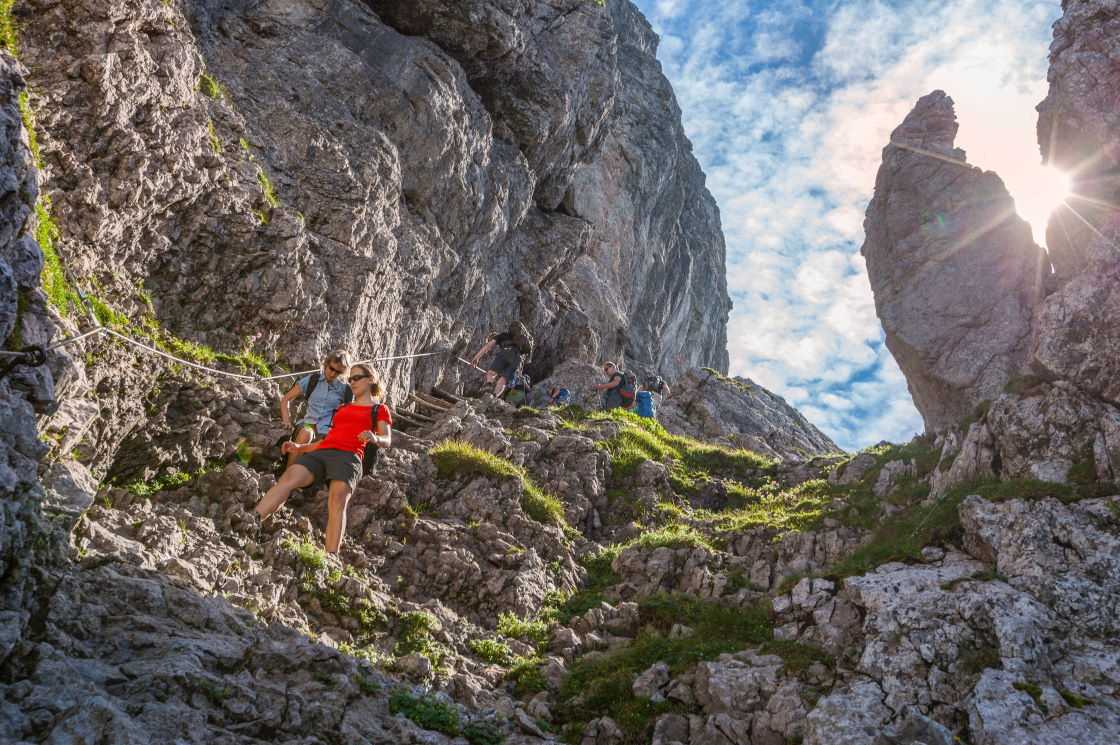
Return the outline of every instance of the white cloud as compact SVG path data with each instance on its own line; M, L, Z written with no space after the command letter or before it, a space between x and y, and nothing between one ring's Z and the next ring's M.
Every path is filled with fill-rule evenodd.
M716 0L638 0L665 39L660 58L680 101L686 129L720 207L728 248L728 284L736 304L729 325L731 372L748 376L787 399L847 449L861 447L882 439L905 440L922 427L901 374L885 349L859 247L863 239L862 221L885 143L919 96L941 87L955 99L961 125L958 145L970 150L970 161L1000 173L1022 206L1038 179L1033 107L1044 94L1049 25L1060 13L1059 0L948 0L944 2L867 0L792 2L773 5Z

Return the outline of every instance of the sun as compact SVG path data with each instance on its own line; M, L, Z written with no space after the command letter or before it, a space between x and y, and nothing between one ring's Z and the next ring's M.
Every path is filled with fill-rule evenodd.
M1024 173L1019 174L1019 186L1015 194L1016 210L1020 216L1030 224L1036 242L1045 246L1046 236L1046 227L1052 212L1063 205L1072 194L1072 180L1069 174L1050 166L1038 165L1028 169L1024 167Z

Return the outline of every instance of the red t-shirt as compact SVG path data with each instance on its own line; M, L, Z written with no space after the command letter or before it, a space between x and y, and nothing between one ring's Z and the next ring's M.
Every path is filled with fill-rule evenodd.
M320 445L320 449L333 449L356 453L360 458L363 454L366 444L359 439L360 433L371 429L371 406L364 406L352 403L341 407L334 414L331 428ZM377 421L392 426L392 417L388 406L382 404L378 410Z

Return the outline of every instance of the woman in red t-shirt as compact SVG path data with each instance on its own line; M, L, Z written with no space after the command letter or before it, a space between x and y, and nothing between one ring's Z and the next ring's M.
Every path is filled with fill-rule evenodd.
M363 364L351 366L348 381L354 394L352 403L341 406L335 412L330 430L323 440L306 444L284 443L282 452L298 454L295 463L287 468L276 484L268 491L254 509L261 522L282 506L293 490L324 481L329 481L328 514L326 537L326 552L337 553L345 532L346 510L350 496L362 475L362 457L367 444L372 443L383 449L391 447L392 418L388 406L381 405L377 412L376 432L371 431L371 407L380 403L381 387L370 368Z

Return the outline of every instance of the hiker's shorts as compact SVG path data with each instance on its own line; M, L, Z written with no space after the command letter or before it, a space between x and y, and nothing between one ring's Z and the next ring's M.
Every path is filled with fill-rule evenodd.
M507 384L512 384L520 366L521 360L520 352L516 349L501 349L490 365L489 370L494 371L500 377L505 379Z
M358 455L347 451L331 449L322 449L303 454L297 459L296 464L303 466L311 472L315 480L314 485L322 484L327 481L343 481L348 484L352 493L362 475L362 462Z

